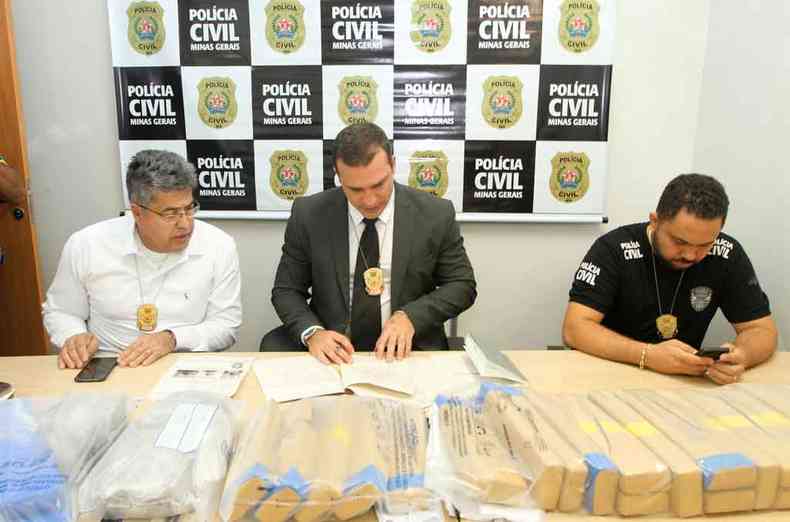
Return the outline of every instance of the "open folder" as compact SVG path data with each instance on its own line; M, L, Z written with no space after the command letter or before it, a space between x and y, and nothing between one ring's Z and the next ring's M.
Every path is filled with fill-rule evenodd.
M309 355L290 357L259 359L254 364L254 371L264 394L277 402L281 402L324 395L342 393L349 387L360 384L372 385L411 396L415 391L415 374L414 361L411 357L400 361L387 362L372 355L354 354L352 364L326 365Z

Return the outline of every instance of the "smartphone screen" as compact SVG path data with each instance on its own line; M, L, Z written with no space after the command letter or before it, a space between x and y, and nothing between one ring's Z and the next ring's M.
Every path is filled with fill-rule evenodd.
M697 353L698 356L703 357L708 357L713 359L718 360L721 355L729 352L729 349L725 347L718 347L714 346L712 347L702 347Z
M75 382L99 382L105 380L117 363L117 358L113 357L93 357L77 375L75 378Z

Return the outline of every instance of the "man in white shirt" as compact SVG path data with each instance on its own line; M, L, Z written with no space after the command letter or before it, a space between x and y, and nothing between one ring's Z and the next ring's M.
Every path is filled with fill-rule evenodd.
M165 151L146 150L134 155L127 168L126 183L132 215L99 222L73 234L65 245L56 274L43 305L44 322L54 345L59 348L59 368L80 368L99 350L118 353L118 363L123 366L146 366L174 350L203 351L224 350L235 343L242 318L240 272L235 240L217 227L194 219L199 206L193 195L196 182L194 167L178 154Z

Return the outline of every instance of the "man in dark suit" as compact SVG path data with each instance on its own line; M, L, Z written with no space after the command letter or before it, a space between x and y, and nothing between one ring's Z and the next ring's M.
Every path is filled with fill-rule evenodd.
M324 363L350 362L354 350L375 350L378 357L403 359L413 348L447 348L447 342L442 323L471 307L476 297L476 284L472 267L467 256L451 202L394 182L394 165L391 144L383 130L370 122L345 127L336 137L334 167L342 187L295 200L285 234L283 251L272 292L273 305L292 338Z

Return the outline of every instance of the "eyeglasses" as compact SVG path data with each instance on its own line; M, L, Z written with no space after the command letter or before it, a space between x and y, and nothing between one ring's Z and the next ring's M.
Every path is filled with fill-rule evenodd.
M182 215L188 218L193 218L199 209L200 206L198 201L193 201L191 204L182 208L170 209L163 211L158 211L140 204L134 203L138 206L156 214L161 217L163 221L171 224L175 223L180 219Z

